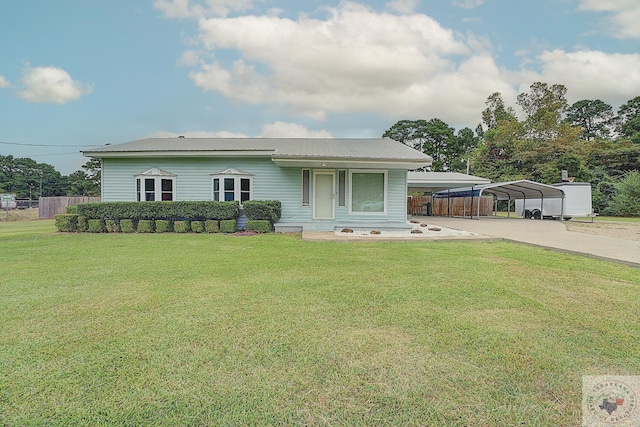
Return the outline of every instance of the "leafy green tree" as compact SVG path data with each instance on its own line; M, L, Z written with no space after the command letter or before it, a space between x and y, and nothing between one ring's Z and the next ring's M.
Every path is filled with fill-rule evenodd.
M622 180L616 184L616 193L613 197L606 211L608 214L616 216L631 216L636 217L640 216L640 173L635 170L626 174Z
M449 161L449 171L466 173L467 167L467 162L470 158L473 151L478 145L480 138L474 134L474 131L467 127L459 130L456 136L455 145L455 151L451 153L451 157Z
M36 199L42 196L49 196L62 195L66 194L67 188L67 181L53 166L43 163L38 163L29 158L15 158L12 156L0 156L0 180L3 184L3 190L11 193L15 193L18 198L23 198Z
M562 116L568 107L566 96L567 88L563 85L555 84L550 86L546 83L540 82L535 82L530 87L530 91L517 95L517 103L522 109L526 116L525 123L526 137L535 140L547 140L557 136L562 120Z
M583 130L583 137L587 140L592 140L595 138L601 138L606 139L610 137L614 118L613 107L600 100L582 100L573 104L567 109L565 121L575 127L581 127Z
M434 118L428 121L424 120L403 120L396 123L391 128L384 132L383 137L388 137L430 155L433 159L433 163L429 170L436 171L443 171L450 170L453 164L461 162L461 158L467 151L464 144L474 142L464 139L469 136L465 130L466 137L459 138L454 134L455 130L440 119Z
M487 108L482 113L483 124L488 129L496 129L500 123L506 121L517 121L515 110L511 107L506 107L503 99L501 93L495 92L488 97L486 102ZM480 137L482 132L477 132ZM483 125L479 125L481 130Z
M621 106L618 111L618 131L620 135L628 139L635 144L640 144L640 96L637 96Z

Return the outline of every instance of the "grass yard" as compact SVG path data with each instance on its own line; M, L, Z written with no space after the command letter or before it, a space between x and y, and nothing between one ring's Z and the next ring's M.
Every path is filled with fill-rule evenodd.
M640 371L640 271L621 265L504 242L307 242L290 235L237 236L181 234L56 234L52 221L0 222L0 426L269 425L569 426L581 423L581 376L586 375L637 375Z

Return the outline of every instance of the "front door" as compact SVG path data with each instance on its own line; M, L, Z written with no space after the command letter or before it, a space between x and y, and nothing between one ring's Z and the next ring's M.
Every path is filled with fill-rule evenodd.
M314 174L314 198L313 202L314 210L314 219L334 219L334 171L316 171Z

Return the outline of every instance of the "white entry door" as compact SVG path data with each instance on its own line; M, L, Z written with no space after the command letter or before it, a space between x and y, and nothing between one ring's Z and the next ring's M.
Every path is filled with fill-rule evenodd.
M334 191L334 171L314 171L314 198L313 203L314 215L314 219L334 219L334 200L335 196Z

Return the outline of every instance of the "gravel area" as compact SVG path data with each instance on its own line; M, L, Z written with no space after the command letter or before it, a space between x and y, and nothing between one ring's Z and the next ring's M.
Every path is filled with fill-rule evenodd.
M411 223L412 229L404 231L398 230L355 229L343 228L335 231L335 236L348 237L376 238L385 237L420 238L431 237L460 237L477 236L476 233L438 226L432 225L425 222Z

